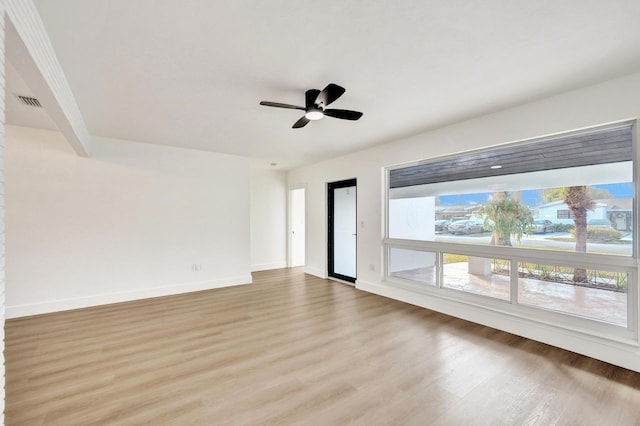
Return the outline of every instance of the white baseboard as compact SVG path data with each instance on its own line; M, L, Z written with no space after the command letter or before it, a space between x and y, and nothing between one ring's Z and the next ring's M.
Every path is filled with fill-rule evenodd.
M321 278L327 278L327 273L323 270L311 267L305 265L304 270L305 273L308 274Z
M251 275L245 275L217 280L212 280L159 287L155 288L147 288L123 292L109 293L73 298L62 299L23 305L6 306L6 319L63 311L116 303L164 296L212 289L252 283L252 279Z
M281 261L277 262L273 262L260 264L256 264L251 266L251 272L254 272L268 270L285 268L288 266L287 265L286 261Z

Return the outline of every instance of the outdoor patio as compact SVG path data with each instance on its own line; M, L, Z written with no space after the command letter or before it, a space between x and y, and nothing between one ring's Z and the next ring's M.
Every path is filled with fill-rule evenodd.
M518 283L518 304L570 314L624 327L627 327L627 291L615 291L607 289L583 286L574 284L519 277ZM483 274L469 273L469 262L446 263L443 268L443 288L457 290L486 296L508 301L510 297L510 279L508 274L498 274L490 272ZM426 285L431 285L435 284L434 267L392 272L392 276L419 282Z

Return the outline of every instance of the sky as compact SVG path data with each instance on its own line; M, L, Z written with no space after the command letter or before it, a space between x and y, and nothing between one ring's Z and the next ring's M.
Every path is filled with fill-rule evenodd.
M491 192L482 193L455 195L439 195L439 205L462 205L479 204L484 203L489 200L491 196ZM595 187L608 190L614 198L633 198L633 188L632 183L615 183L611 184L594 185ZM533 207L544 204L540 194L541 190L524 190L522 193L522 200L523 204Z

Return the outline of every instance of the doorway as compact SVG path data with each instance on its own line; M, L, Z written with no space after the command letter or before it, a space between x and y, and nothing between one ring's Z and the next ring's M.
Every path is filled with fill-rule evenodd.
M328 275L355 284L357 267L356 261L357 251L357 183L356 178L343 181L328 183Z
M289 232L289 266L293 267L305 265L306 247L306 192L305 188L298 188L289 190L289 223L290 227Z

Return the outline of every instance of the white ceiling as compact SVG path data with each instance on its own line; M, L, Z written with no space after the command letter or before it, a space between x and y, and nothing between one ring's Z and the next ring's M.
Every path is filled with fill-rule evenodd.
M265 165L274 162L284 169L322 160L563 91L640 71L640 0L524 0L446 1L424 0L327 0L320 2L297 0L108 0L34 0L88 128L93 135L250 156ZM302 111L260 107L261 100L304 105L304 91L310 88L321 89L330 82L344 86L348 91L331 107L363 111L365 116L357 122L327 118L298 129L290 129Z
M6 95L5 99L6 113L6 122L10 124L21 126L52 130L56 129L56 126L44 109L25 104L19 100L18 96L35 97L32 91L9 60L5 60Z

